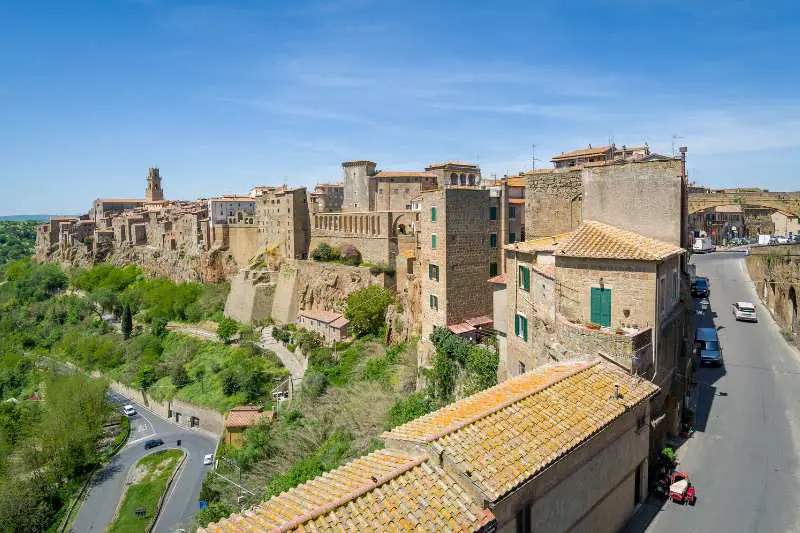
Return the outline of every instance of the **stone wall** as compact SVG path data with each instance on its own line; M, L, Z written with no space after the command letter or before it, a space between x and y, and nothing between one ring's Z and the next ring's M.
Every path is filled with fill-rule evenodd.
M538 171L526 175L527 184L525 192L526 205L525 210L525 227L526 238L531 238L555 235L570 231L578 226L581 220L581 200L583 192L583 187L580 169L555 169L547 171Z
M209 432L220 438L224 431L224 415L217 411L177 399L162 401L157 401L141 391L127 386L119 382L110 381L109 388L118 393L140 404L144 405L158 415L186 427L190 427L194 418L195 427Z
M750 253L745 259L748 272L758 296L769 310L782 330L793 337L796 343L800 328L798 324L798 296L800 296L800 245L776 245L774 246L752 247Z
M277 276L277 272L243 269L231 280L231 287L225 304L224 315L244 323L250 323L271 317L277 283L272 279Z
M568 319L583 323L590 322L590 298L591 288L602 286L607 289L611 289L611 329L621 326L645 328L654 326L656 306L655 300L656 288L656 264L648 262L559 257L556 264L556 278L559 282L558 312Z
M672 159L664 161L634 162L586 168L583 172L583 186L584 192L582 212L584 220L595 220L680 246L682 242L681 233L682 165L680 160Z
M231 255L238 266L243 267L247 266L254 257L261 251L260 242L260 237L257 226L252 225L228 225L228 249Z

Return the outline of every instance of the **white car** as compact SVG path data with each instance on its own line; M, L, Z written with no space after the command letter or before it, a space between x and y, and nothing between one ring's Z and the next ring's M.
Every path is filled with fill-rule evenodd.
M737 321L747 321L756 322L758 321L755 307L751 302L737 302L733 304L732 311L734 316Z
M212 465L214 461L214 455L212 454L207 454L204 456L203 463L205 465Z
M128 404L128 405L123 406L122 411L123 409L123 413L127 416L132 416L137 414L135 413L137 413L135 409L132 405Z

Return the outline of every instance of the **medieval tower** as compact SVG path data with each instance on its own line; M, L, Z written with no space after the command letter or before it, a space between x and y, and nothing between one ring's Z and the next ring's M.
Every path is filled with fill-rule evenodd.
M347 161L342 163L344 182L344 190L343 211L367 211L371 210L370 201L370 177L375 175L376 165L374 162L362 160L356 161Z
M153 168L152 167L148 169L147 184L145 195L145 201L150 202L161 201L165 198L161 184L161 177L159 173L159 169L157 167Z

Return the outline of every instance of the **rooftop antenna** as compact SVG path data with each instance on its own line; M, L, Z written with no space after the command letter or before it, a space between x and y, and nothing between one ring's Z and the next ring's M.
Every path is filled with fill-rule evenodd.
M535 162L537 161L541 161L541 160L535 157L535 144L532 144L532 171L535 170Z
M676 154L675 151L675 144L676 140L681 139L685 138L684 137L673 134L672 137L672 146L671 144L672 150L672 155L674 158Z

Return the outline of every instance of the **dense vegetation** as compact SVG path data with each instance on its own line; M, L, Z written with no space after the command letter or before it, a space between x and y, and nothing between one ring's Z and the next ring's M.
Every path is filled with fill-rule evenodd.
M7 263L30 256L33 252L35 242L37 222L31 221L0 221L0 277L2 277L4 267Z
M337 247L333 247L326 243L322 242L310 253L311 259L321 262L330 262L353 266L364 266L369 268L373 274L383 273L394 274L395 270L388 265L381 263L372 263L363 261L361 254L354 246L347 244Z

